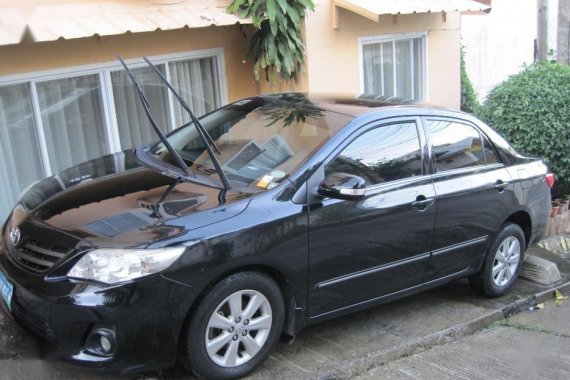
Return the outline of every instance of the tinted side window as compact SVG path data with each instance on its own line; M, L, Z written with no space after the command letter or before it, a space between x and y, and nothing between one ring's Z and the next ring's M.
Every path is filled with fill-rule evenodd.
M360 176L365 179L368 185L377 184L422 174L421 153L416 124L412 122L393 124L379 127L365 133L357 138L344 149L326 168L326 173L343 172Z
M476 129L468 125L452 121L438 120L428 120L427 127L432 142L433 150L436 160L436 166L438 171L443 171L485 164L485 157L480 134Z

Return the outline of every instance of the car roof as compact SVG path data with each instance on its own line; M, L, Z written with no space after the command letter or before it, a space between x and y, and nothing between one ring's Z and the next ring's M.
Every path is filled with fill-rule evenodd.
M346 115L355 118L359 116L384 110L385 111L407 110L408 112L413 110L426 112L427 111L437 111L445 113L465 114L462 112L431 105L426 103L396 98L393 97L385 99L378 97L364 95L344 94L318 93L302 93L307 99L316 106L327 111ZM288 93L277 93L273 94L268 94L260 95L260 97L277 97ZM298 93L289 93L290 94L300 94Z

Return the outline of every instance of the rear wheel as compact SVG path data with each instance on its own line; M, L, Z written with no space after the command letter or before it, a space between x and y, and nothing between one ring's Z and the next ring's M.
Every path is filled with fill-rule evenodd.
M521 269L524 257L525 245L525 240L523 231L518 225L510 223L505 225L494 240L485 259L482 269L478 274L474 275L469 278L471 284L476 290L489 297L497 297L506 293L513 285Z
M278 341L283 326L284 316L284 302L278 286L270 277L254 272L244 272L227 277L211 289L195 310L187 331L185 350L182 359L184 364L200 378L227 379L245 376L263 362Z

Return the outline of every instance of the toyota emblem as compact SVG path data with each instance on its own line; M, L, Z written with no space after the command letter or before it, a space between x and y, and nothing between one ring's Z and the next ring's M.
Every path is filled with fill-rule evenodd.
M20 242L21 234L20 229L16 227L14 228L12 228L9 235L11 244L14 246L18 246L16 245Z

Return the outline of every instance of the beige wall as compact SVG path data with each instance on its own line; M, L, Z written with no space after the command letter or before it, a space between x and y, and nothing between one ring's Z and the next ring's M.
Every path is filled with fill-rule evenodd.
M448 13L444 22L441 13L425 14L399 15L395 24L393 16L382 16L379 23L343 9L339 9L340 28L335 30L332 26L332 8L329 0L316 0L317 6L315 12L309 14L306 23L306 38L308 58L308 87L311 92L326 92L360 94L359 37L415 32L428 32L427 43L427 102L435 105L459 109L460 99L460 66L459 62L460 46L460 17L458 13Z
M224 48L224 53L228 99L230 101L256 94L256 88L253 78L251 62L244 62L247 42L242 36L238 25L230 26L214 27L190 29L186 28L172 31L161 31L145 33L128 33L116 36L83 38L79 39L37 43L23 43L16 45L0 46L0 77L7 75L77 66L117 60L114 53L118 53L127 59L145 55L150 56L213 48Z

